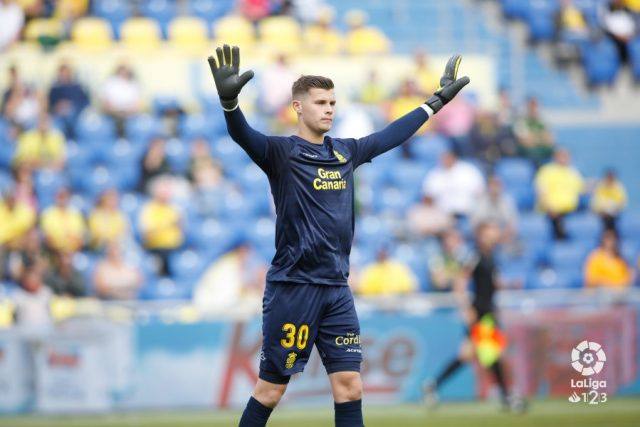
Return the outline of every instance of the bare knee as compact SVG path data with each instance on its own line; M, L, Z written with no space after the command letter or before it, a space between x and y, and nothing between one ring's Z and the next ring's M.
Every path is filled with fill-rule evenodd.
M272 383L259 379L254 389L253 395L255 399L259 401L263 405L270 408L274 408L279 402L284 394L286 390L287 386L286 384L276 384Z
M339 372L329 375L335 402L340 403L359 400L362 398L362 382L360 373L356 372Z

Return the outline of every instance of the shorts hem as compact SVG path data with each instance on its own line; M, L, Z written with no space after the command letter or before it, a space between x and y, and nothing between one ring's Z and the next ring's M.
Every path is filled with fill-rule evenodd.
M265 381L276 384L280 384L284 385L289 383L291 376L289 375L282 375L278 373L264 371L260 369L259 374L259 378Z
M339 372L360 372L361 368L361 361L357 361L335 361L325 362L324 364L327 374L331 374Z

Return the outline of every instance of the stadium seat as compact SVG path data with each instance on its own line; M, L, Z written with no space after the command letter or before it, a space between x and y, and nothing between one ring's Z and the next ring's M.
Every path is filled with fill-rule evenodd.
M57 191L62 188L68 186L68 181L61 173L50 170L42 170L35 173L34 185L36 194L41 208L53 204Z
M449 146L447 139L437 134L425 136L419 137L412 141L410 146L410 150L417 160L424 162L428 167L436 164L443 153L447 151Z
M523 19L527 16L528 10L528 1L522 0L501 0L503 13L504 13L506 17L514 19Z
M525 159L515 158L508 158L499 161L499 162L496 166L495 173L507 188L511 188L513 186L521 186L525 185L531 187L535 171L531 162Z
M181 174L186 174L188 168L190 163L190 153L189 146L183 141L177 138L173 138L169 140L168 139L165 150L169 164L174 172Z
M9 168L13 159L16 145L13 142L4 140L3 138L0 138L0 167L5 168Z
M108 21L116 38L119 40L122 23L132 15L132 3L126 0L97 0L92 2L92 10L95 15Z
M599 237L602 231L602 227L600 219L596 215L589 213L577 213L569 216L566 219L566 228L571 240L583 242L586 244L596 244Z
M88 111L81 115L76 125L76 133L79 143L93 143L97 141L112 141L115 137L115 127L113 122L107 117L97 113Z
M64 25L60 20L53 18L35 18L28 22L24 31L24 36L25 40L33 42L43 41L46 38L57 40L61 39L64 35Z
M150 300L177 300L190 298L191 289L168 277L163 277L156 280L147 282L140 292L139 298Z
M565 241L563 242L557 242L552 245L549 251L549 260L552 266L557 269L570 268L581 268L588 252L595 246L593 244L587 245L581 242L575 242Z
M259 22L259 32L262 44L276 52L294 54L298 52L301 46L302 34L300 26L296 20L289 16L274 16L265 18Z
M231 15L220 19L213 24L213 31L216 45L223 43L239 46L241 49L250 48L255 44L255 33L253 25L246 19L240 16L235 15Z
M234 6L234 0L192 0L187 3L188 10L190 15L194 15L204 20L209 24L213 23L214 21L223 17L229 13Z
M121 29L121 39L124 45L129 48L140 51L147 51L155 49L159 47L161 35L160 28L157 22L149 18L131 18L123 23Z
M170 41L173 46L184 51L198 53L206 49L209 43L206 24L202 19L194 17L178 17L170 23L168 32Z
M159 119L154 116L147 114L137 116L128 118L125 122L125 126L124 129L126 138L128 139L136 145L146 145L152 137L162 135L164 131L162 123Z
M222 134L222 126L224 126L224 130L226 130L226 125L223 119L213 118L209 115L201 114L189 114L180 122L179 131L181 137L187 141L190 141L197 138L204 138L209 139Z
M168 32L169 22L174 19L177 14L177 5L175 0L146 0L141 2L140 9L143 15L156 21L160 26L163 37L167 38Z
M194 282L193 281L197 280L207 266L207 260L198 252L188 248L187 250L179 251L172 253L169 258L169 270L172 276L177 280L181 282L188 281Z
M529 5L526 18L526 21L529 27L531 40L536 42L541 41L549 41L553 39L555 35L555 15L558 5L555 0L529 0Z
M361 216L356 223L355 239L356 238L359 245L368 247L369 249L374 250L381 244L387 243L391 241L392 234L387 222L383 221L379 216L373 215Z
M636 37L636 38L628 43L628 47L629 51L631 67L632 73L636 81L640 83L640 37Z
M523 242L531 243L534 242L548 242L551 236L550 232L551 232L548 220L545 216L536 213L522 215L519 222L518 231L519 236Z
M620 65L620 60L619 55L614 42L604 37L599 40L586 44L582 52L583 62L588 81L591 85L612 84L617 76Z
M94 50L105 49L111 46L113 38L113 31L108 22L103 19L92 17L81 18L74 22L71 32L71 38L75 45L85 50Z

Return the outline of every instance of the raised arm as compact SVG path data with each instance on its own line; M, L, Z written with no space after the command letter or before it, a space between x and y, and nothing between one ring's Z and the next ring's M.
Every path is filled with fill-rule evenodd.
M357 154L356 165L369 161L373 158L401 144L416 132L431 116L435 114L456 96L460 90L471 81L467 76L457 79L458 70L461 60L461 55L454 55L448 61L443 75L440 80L440 86L433 95L424 104L386 126L383 130L360 139L356 143L356 150Z
M224 113L228 131L232 139L239 144L261 168L266 157L267 137L250 126L238 106L238 96L242 88L254 75L252 69L239 75L240 52L237 46L231 47L225 44L222 48L218 47L216 51L218 63L213 56L209 56L208 60Z

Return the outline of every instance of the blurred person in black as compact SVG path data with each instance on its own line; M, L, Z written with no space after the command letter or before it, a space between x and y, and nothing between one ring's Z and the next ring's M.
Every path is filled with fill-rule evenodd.
M75 136L74 127L79 115L89 103L89 97L86 91L77 80L71 67L68 63L64 62L58 68L56 80L52 85L50 89L48 99L50 112L63 123L64 128L64 132L67 138L73 139Z
M83 297L86 293L86 287L85 280L81 273L73 266L73 254L65 251L55 252L52 258L51 267L45 276L45 282L53 292L57 295L76 297Z
M476 252L473 260L466 264L465 272L467 280L456 282L455 294L460 306L462 316L466 325L467 338L462 342L458 356L451 361L437 376L435 380L427 381L424 386L425 401L429 406L437 403L437 390L456 372L466 363L470 362L477 356L481 364L492 372L500 391L503 408L517 412L524 411L524 402L508 393L503 364L500 357L500 353L489 363L484 363L475 338L478 329L490 323L494 325L496 321L496 307L494 301L495 293L499 286L494 253L500 238L500 229L496 224L484 222L478 225L475 230ZM466 291L466 283L472 283L472 295L470 299Z

